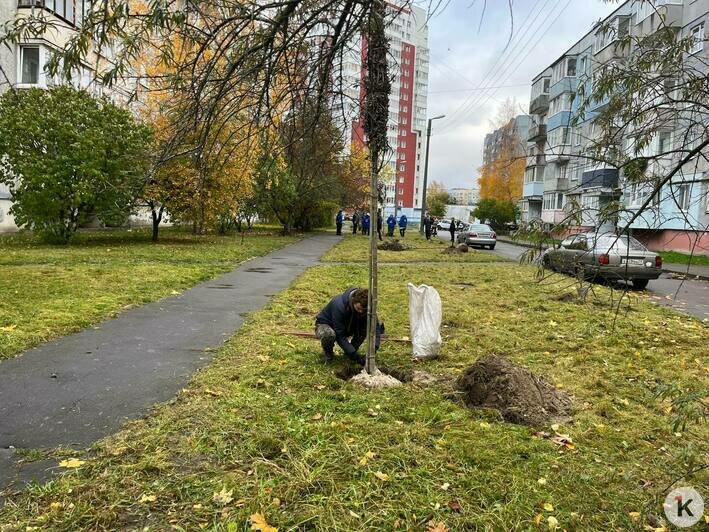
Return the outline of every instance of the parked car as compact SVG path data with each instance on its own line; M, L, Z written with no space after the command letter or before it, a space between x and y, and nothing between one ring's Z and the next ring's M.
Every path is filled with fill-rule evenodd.
M443 231L449 231L451 222L450 219L440 219L437 225L437 229ZM467 224L466 224L460 220L456 220L456 225L457 231L463 230Z
M591 232L573 234L562 241L557 248L548 248L542 256L543 266L553 270L582 276L587 279L601 278L611 281L623 280L632 282L634 287L644 289L651 279L656 279L662 274L662 257L648 250L644 245L634 238L627 235L619 236L612 233L597 234Z
M487 224L468 224L462 232L457 237L457 243L464 243L470 246L474 246L489 247L490 249L494 249L497 241L497 236L494 230Z

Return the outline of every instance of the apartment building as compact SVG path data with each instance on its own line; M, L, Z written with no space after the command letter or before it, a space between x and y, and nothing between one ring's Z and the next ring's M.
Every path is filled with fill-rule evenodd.
M388 156L388 169L383 173L388 177L385 212L405 213L411 221L419 221L423 191L424 160L426 145L426 123L429 62L427 16L426 11L415 5L398 6L388 2L386 34L390 42L389 64L392 81L389 105L388 140L391 150ZM335 104L335 114L350 143L367 144L360 112L360 105L364 98L363 81L365 71L366 43L363 39L352 45L346 54L342 66L341 91L345 96Z
M25 39L12 47L0 46L0 95L11 87L16 89L47 88L66 81L48 74L45 67L53 51L62 48L74 34L90 7L91 0L1 0L0 5L0 26L21 17L25 17L34 11L41 10L51 23L44 34ZM127 105L131 94L135 89L137 81L119 83L107 90L95 80L93 67L87 63L74 71L70 83L75 86L89 90L94 94L108 96L117 104ZM8 187L0 183L0 231L10 231L18 229L9 211L12 204ZM91 60L96 64L97 59L102 66L105 61L110 61L111 49L104 49Z
M531 123L531 118L527 115L518 115L510 120L507 124L486 135L484 140L483 157L483 164L488 164L496 158L503 148L503 145L507 139L506 136L513 140L514 144L513 149L514 155L521 157L525 155L527 137Z
M476 205L479 200L479 190L475 188L452 188L448 190L449 194L455 203L455 205Z
M596 162L589 157L587 148L598 134L593 124L595 116L609 102L595 101L583 118L579 119L579 98L574 97L581 83L589 93L597 66L628 56L633 51L618 45L618 39L628 35L650 35L663 24L676 28L679 36L694 35L698 44L686 60L706 65L707 51L704 46L709 0L657 0L653 2L630 0L620 5L612 14L582 37L562 55L532 80L530 104L531 123L528 139L528 157L521 204L522 222L540 220L549 227L569 220L569 212L580 205L583 214L580 224L582 230L611 230L629 220L633 212L647 197L647 188L628 184L618 169ZM635 236L644 240L654 249L687 249L690 243L700 237L705 253L709 248L709 238L696 229L709 225L707 197L709 190L706 162L700 162L694 174L677 177L682 180L661 193L652 209L631 224ZM659 134L649 149L667 151L668 143L679 137L682 125L677 123L677 129ZM628 210L615 221L609 220L601 214L610 201L619 201ZM680 207L675 200L678 195Z

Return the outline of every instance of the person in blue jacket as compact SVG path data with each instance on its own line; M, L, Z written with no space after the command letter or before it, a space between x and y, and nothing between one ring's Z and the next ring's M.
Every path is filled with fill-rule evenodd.
M408 222L407 216L404 214L402 214L399 220L400 236L404 237Z
M342 232L342 228L344 216L342 210L339 210L336 216L336 234L341 236Z
M315 336L320 340L323 351L323 362L330 363L334 357L334 346L336 342L348 358L363 366L365 362L365 357L358 353L358 349L366 339L367 325L368 288L349 288L342 293L332 298L316 317L315 322ZM376 341L375 346L379 348L381 336L384 332L384 324L377 321Z
M368 235L370 234L370 225L371 221L369 212L362 215L362 224L363 234Z
M387 226L388 230L387 235L388 237L392 237L394 236L394 232L396 225L396 219L394 215L395 214L390 214L388 218L387 219Z

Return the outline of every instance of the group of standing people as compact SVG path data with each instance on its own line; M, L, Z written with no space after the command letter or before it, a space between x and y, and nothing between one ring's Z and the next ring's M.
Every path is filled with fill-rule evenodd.
M395 229L397 225L397 221L394 214L390 214L387 220L387 237L393 237ZM402 214L399 219L398 223L400 236L403 238L405 234L408 224L408 219L406 215Z
M371 230L371 218L370 213L355 210L352 216L352 235L357 234L359 232L364 235L369 235ZM391 213L386 221L387 225L387 237L393 237L397 224L396 217ZM403 213L398 220L399 232L400 236L404 238L408 223L408 217ZM381 210L378 210L376 218L376 228L379 240L383 240L382 234L383 224L383 220ZM342 209L337 213L336 222L337 235L341 235L344 221L344 215Z
M423 222L425 235L426 239L430 241L432 235L437 235L438 220L434 217L427 211L424 215Z

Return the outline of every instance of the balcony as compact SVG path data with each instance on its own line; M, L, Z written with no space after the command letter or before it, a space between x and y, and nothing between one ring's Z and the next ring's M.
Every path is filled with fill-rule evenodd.
M540 202L542 200L544 188L544 182L525 182L523 186L523 197L528 200L532 200L536 199Z
M571 155L570 153L571 147L568 145L557 145L559 146L550 147L548 146L546 157L547 163L556 162L562 163L570 160Z
M527 157L527 168L529 168L535 166L543 166L546 164L546 160L544 155L538 155L534 156L531 156Z
M533 142L541 142L545 140L547 135L547 128L546 124L532 124L529 129L528 141Z
M544 114L548 110L549 104L549 98L548 94L542 94L531 100L529 110L530 114Z
M569 182L567 178L552 178L550 179L546 179L544 183L544 190L548 192L549 191L564 191L568 190L569 186Z
M592 188L618 188L618 169L610 168L604 168L585 172L582 174L581 187L584 190Z
M564 76L551 86L549 92L549 100L553 99L566 92L570 93L574 93L577 91L579 84L579 79L574 76Z

